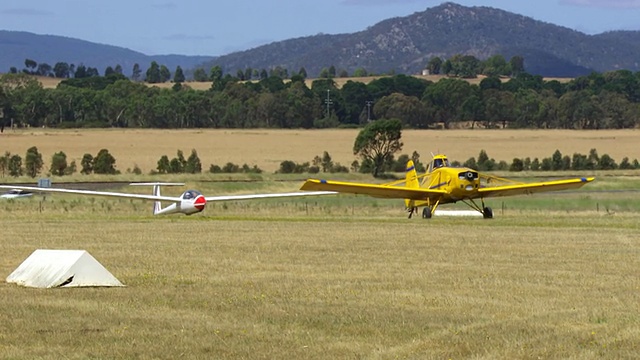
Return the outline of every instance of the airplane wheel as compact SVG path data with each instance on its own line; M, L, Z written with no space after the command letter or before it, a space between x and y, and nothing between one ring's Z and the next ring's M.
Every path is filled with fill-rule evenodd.
M429 207L425 207L423 210L422 214L422 218L425 219L430 219L432 217L431 208Z
M489 207L485 207L483 210L483 216L485 219L489 219L493 218L493 213L491 208Z

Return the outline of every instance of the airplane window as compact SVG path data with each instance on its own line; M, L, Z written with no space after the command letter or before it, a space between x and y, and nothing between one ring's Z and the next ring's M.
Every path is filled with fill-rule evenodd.
M185 192L182 197L185 200L190 200L195 198L202 194L201 193L197 191L193 190L189 190Z
M442 159L435 159L434 162L434 168L439 168L443 166L444 165Z

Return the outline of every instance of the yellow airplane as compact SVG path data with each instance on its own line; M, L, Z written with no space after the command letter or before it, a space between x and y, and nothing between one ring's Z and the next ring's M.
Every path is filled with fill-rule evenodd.
M580 188L595 179L591 177L528 183L521 183L497 177L481 174L471 168L452 167L445 155L435 155L425 174L418 177L413 161L407 162L406 179L387 184L371 184L309 179L302 185L301 190L312 191L334 191L340 193L362 194L382 198L396 198L405 199L405 203L410 219L413 213L417 213L419 207L424 207L422 217L426 219L431 218L440 204L455 203L460 201L482 214L484 218L493 218L493 210L485 205L484 198L504 196L509 196ZM481 206L476 205L475 199L481 199ZM403 182L405 186L397 186Z

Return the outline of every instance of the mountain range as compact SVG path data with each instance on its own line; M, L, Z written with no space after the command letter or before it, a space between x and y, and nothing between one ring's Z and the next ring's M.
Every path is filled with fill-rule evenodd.
M620 69L640 71L640 31L617 31L591 35L491 7L468 7L449 2L407 16L387 19L356 33L328 35L322 34L285 40L217 57L172 55L150 56L117 46L103 45L66 37L0 30L0 71L8 71L12 65L22 70L26 58L52 65L59 61L95 67L102 71L108 66L121 65L128 75L136 62L145 70L153 60L173 71L177 65L188 71L200 66L207 69L216 64L233 75L240 69L269 69L279 66L293 73L304 67L310 77L317 76L323 68L332 67L352 73L355 69L364 68L370 73L396 73L415 74L421 72L431 57L448 58L456 54L468 54L483 60L499 53L507 59L515 55L524 56L526 72L551 77L571 77L588 74L593 71L603 72Z

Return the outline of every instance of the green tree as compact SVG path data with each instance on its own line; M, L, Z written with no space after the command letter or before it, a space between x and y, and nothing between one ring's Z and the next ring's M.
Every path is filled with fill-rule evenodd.
M152 61L150 67L147 69L146 74L145 81L152 84L159 83L163 82L161 81L162 77L160 72L160 68L159 64L155 61Z
M169 81L170 77L171 79L171 74L169 69L164 65L161 65L160 68L159 72L160 76L160 82L163 83Z
M320 164L322 169L322 172L331 172L333 168L333 162L331 157L327 151L324 151Z
M174 75L173 82L176 83L181 83L185 81L185 76L181 67L178 65L176 68Z
M53 70L54 76L57 78L69 78L70 74L70 68L68 63L64 62L59 62L54 65Z
M512 76L516 76L524 72L525 72L524 63L524 58L521 56L513 56L510 60L509 64Z
M563 170L563 163L561 151L557 150L553 153L551 160L551 170L556 171Z
M393 118L400 119L403 123L412 127L424 129L428 127L432 122L432 119L429 115L428 110L422 102L417 98L413 96L409 96L399 93L393 93L393 94L383 97L375 103L373 110L376 118Z
M8 167L9 175L12 176L17 177L22 175L23 173L22 163L22 159L19 155L15 154L9 158Z
M194 70L193 76L193 80L197 82L204 82L208 81L208 78L205 70L201 68L198 68Z
M11 155L9 151L6 151L4 155L0 157L0 170L2 174L2 177L5 177L8 170L9 163L10 161Z
M355 69L353 75L355 77L364 77L368 76L368 73L366 69L362 67L358 67L360 68Z
M107 149L101 149L93 160L93 172L97 174L116 174L117 172L115 166L116 159L111 155Z
M158 173L163 174L172 172L171 171L170 162L167 155L164 155L158 160L157 164L157 168Z
M92 155L88 153L85 153L82 158L81 161L81 174L86 174L84 175L91 174L93 171L93 167L94 159Z
M53 154L51 162L50 173L55 176L61 176L65 175L65 172L68 166L66 154L61 151Z
M442 65L443 63L442 59L439 57L434 57L429 60L429 61L426 67L426 68L429 72L429 74L431 74L435 75L440 74Z
M220 81L222 79L223 73L222 69L220 66L216 65L211 68L209 74L209 80L215 83L216 82Z
M27 150L25 158L25 167L26 175L30 176L30 177L34 178L41 172L43 165L42 155L38 151L37 147L33 146Z
M201 173L202 169L202 165L197 153L195 149L192 149L191 153L186 162L186 164L184 168L184 172L193 174L197 173Z
M372 173L375 178L384 170L384 166L392 159L394 154L402 149L403 143L401 142L402 122L397 119L380 119L369 124L359 132L354 144L353 151L354 155L360 156L364 162L368 161L372 162Z
M514 158L509 168L509 171L516 172L520 172L524 170L524 164L522 160L518 158Z

